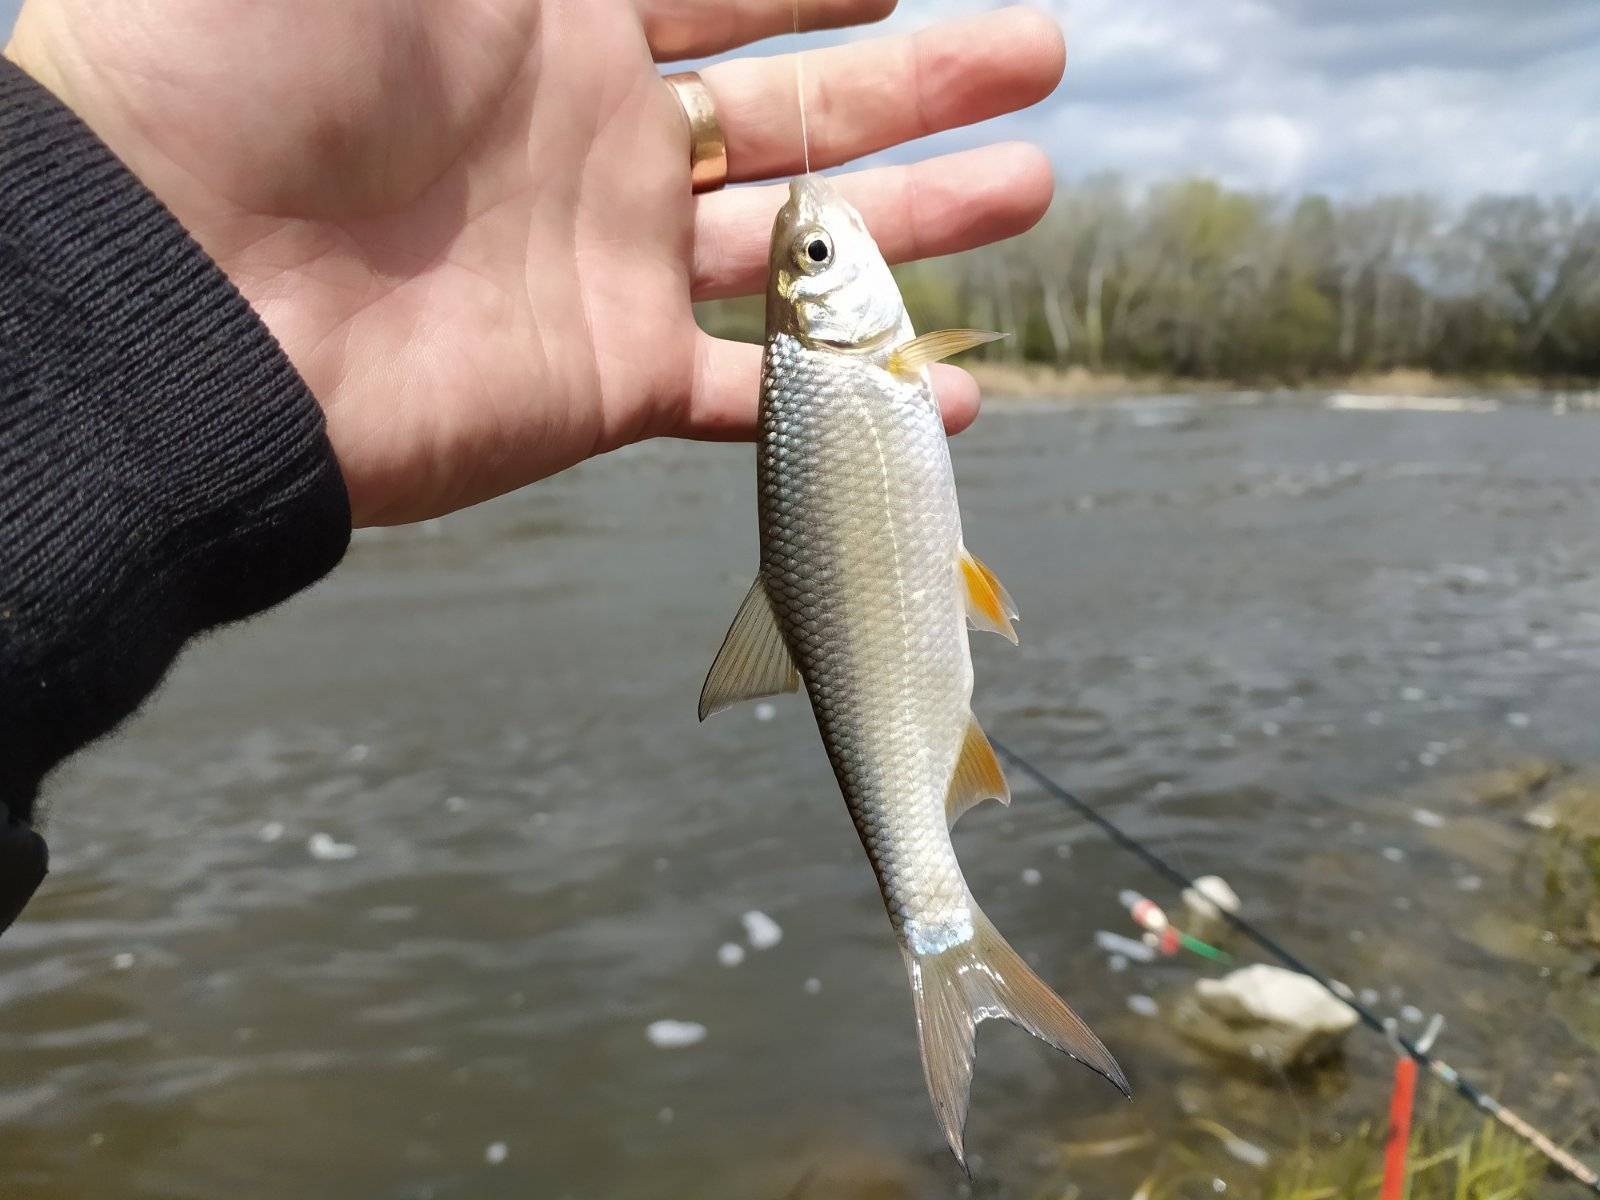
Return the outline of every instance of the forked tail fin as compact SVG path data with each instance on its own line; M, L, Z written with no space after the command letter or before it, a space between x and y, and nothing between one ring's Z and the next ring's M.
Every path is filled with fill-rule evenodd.
M1035 974L982 913L972 901L973 937L936 954L919 955L906 948L925 1077L938 1119L957 1160L965 1167L963 1136L973 1068L976 1024L988 1018L1005 1018L1102 1075L1129 1097L1129 1083L1111 1054L1085 1023Z

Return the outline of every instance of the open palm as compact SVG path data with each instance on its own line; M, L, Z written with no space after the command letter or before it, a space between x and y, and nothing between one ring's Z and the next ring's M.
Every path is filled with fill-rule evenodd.
M690 301L746 293L763 287L768 228L781 199L770 185L690 196L686 124L655 62L722 51L788 28L791 0L340 0L219 5L210 0L28 0L7 53L71 105L188 226L261 314L324 408L358 523L393 523L440 514L523 485L607 449L649 436L747 437L754 421L758 348L710 339L695 326ZM825 167L907 139L1030 104L1053 88L1063 65L1059 33L1042 15L1015 8L911 35L816 52L806 58L813 166ZM1049 201L1050 173L1035 149L1003 146L848 177L846 187L891 259L941 254L1007 236L1033 223ZM770 58L730 60L704 72L725 127L734 181L780 178L801 169L792 62ZM802 20L815 27L874 19L893 5L882 0L802 0ZM940 389L953 427L970 421L977 399L969 378L951 371Z

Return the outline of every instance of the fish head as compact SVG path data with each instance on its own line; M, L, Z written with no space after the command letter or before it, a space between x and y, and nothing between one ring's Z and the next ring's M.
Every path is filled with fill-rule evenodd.
M789 197L775 219L770 253L766 335L791 334L811 346L858 352L886 347L912 336L901 293L878 247L859 214L825 177L807 174L791 181Z

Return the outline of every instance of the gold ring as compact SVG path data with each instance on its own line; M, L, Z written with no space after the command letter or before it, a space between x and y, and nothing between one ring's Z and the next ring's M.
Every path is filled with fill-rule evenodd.
M692 192L696 194L719 189L727 183L729 171L725 136L716 115L712 96L698 72L689 71L671 74L664 77L683 110L689 125Z

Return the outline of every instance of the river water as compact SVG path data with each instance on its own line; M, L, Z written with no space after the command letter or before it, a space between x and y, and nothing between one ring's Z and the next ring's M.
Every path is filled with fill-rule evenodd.
M1094 931L1133 932L1115 897L1126 886L1173 899L1146 870L1020 781L1011 811L988 805L962 822L957 848L986 911L1112 1045L1135 1085L1134 1103L1008 1025L984 1026L968 1134L976 1178L966 1184L945 1152L923 1088L903 967L804 703L793 696L695 723L699 683L755 566L751 451L659 442L620 453L444 523L362 536L337 575L282 610L195 647L144 715L54 780L49 829L57 866L42 896L0 944L0 1195L46 1200L293 1198L1127 1196L1162 1153L1192 1156L1194 1194L1247 1193L1259 1175L1193 1122L1212 1118L1272 1154L1382 1114L1390 1059L1381 1041L1355 1032L1342 1063L1307 1078L1254 1078L1225 1067L1171 1034L1164 1015L1203 968L1196 959L1112 968ZM1427 781L1532 754L1600 763L1600 422L1541 398L1468 413L1344 411L1318 397L1152 399L1084 410L996 405L954 446L970 545L1006 583L1023 612L1021 648L976 635L976 710L986 725L1190 871L1222 873L1276 934L1394 1011L1444 1012L1446 1055L1567 1135L1600 1076L1578 1012L1591 998L1577 956L1528 948L1527 835L1513 818L1442 797L1417 814ZM661 1049L646 1034L662 1019L705 1026L697 1044ZM751 948L741 917L758 909L782 929L777 945Z

